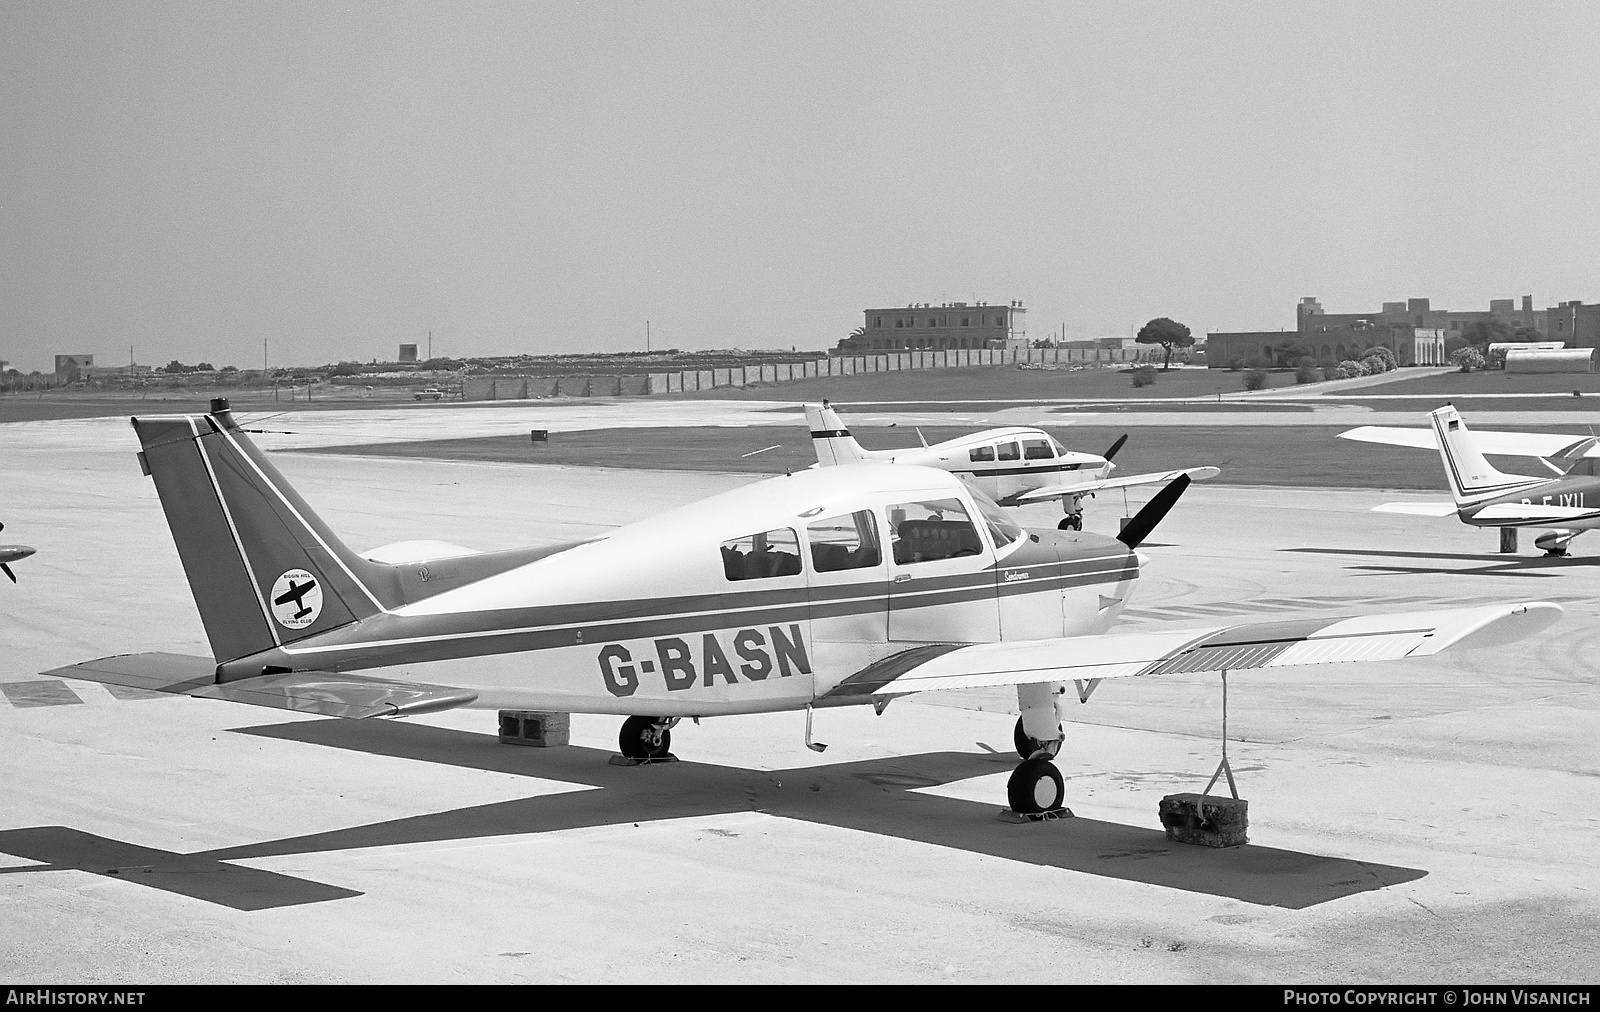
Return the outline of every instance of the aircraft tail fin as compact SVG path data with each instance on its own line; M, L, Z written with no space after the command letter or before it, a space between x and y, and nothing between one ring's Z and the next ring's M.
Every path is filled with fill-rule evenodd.
M219 665L378 613L400 603L394 569L361 558L345 546L289 485L279 471L237 426L224 399L217 399L208 414L135 418L131 421L142 444L141 466L153 479L215 657Z
M1430 421L1435 432L1446 476L1454 499L1458 506L1477 502L1540 483L1545 479L1503 473L1494 468L1477 448L1468 428L1454 407L1448 405L1430 413Z
M860 446L826 400L820 405L807 404L803 406L818 462L823 466L858 463L872 459L874 454Z

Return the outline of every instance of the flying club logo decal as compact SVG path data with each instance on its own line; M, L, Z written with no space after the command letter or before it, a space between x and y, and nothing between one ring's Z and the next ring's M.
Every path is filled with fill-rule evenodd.
M322 592L319 580L310 573L299 569L292 569L281 574L273 585L271 596L271 609L276 622L289 629L301 629L314 623L320 614L322 603Z

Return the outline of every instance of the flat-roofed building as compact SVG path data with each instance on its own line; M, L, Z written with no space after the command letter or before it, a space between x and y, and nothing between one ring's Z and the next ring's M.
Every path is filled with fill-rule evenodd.
M864 326L859 333L840 342L840 350L852 353L957 349L1002 349L1026 346L1025 309L1019 300L1005 306L986 303L913 304L898 308L867 309L864 313Z

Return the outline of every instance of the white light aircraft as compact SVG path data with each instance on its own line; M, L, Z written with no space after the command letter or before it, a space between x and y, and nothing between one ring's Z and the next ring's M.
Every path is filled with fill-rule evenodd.
M1504 432L1470 432L1453 405L1431 411L1429 429L1366 426L1339 433L1342 438L1439 451L1453 499L1451 503L1389 503L1374 507L1374 511L1440 517L1455 515L1465 524L1479 527L1549 529L1534 540L1537 547L1553 557L1566 556L1571 541L1584 531L1600 527L1600 475L1595 458L1600 457L1600 439L1556 434ZM1541 477L1501 473L1486 460L1484 454L1537 457L1553 476Z
M56 669L54 675L343 717L395 716L465 706L624 715L619 749L637 761L669 758L670 730L683 718L804 709L811 747L811 708L868 703L881 710L898 695L943 688L1016 685L1021 713L1015 732L1020 761L1007 786L1012 809L1029 815L1060 809L1065 789L1052 760L1064 741L1062 702L1069 683L1084 702L1103 679L1429 655L1448 648L1498 644L1543 630L1561 611L1547 603L1104 636L1125 605L1146 561L1136 547L1184 491L1183 476L1157 494L1116 539L1089 534L1022 531L988 498L942 470L898 465L816 469L763 480L584 542L483 554L437 542L407 542L360 554L347 548L240 429L220 399L207 414L134 419L142 467L152 476L212 648L211 658L154 653L115 656Z
M947 470L1004 506L1017 506L1059 499L1065 515L1058 525L1060 530L1082 530L1082 499L1101 491L1152 484L1166 484L1185 474L1192 480L1208 479L1220 473L1217 467L1208 466L1110 478L1115 465L1110 461L1128 438L1124 434L1102 455L1068 450L1043 430L1026 426L994 428L931 445L887 450L863 449L826 400L820 405L803 405L818 461L821 466L878 462L927 466Z

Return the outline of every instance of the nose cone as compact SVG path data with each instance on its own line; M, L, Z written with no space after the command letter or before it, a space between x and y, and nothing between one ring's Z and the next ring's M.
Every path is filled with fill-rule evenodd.
M1137 550L1133 553L1139 565L1141 571L1150 565L1152 559L1145 553Z
M0 562L9 562L23 559L35 554L35 549L29 546L15 545L0 546Z

